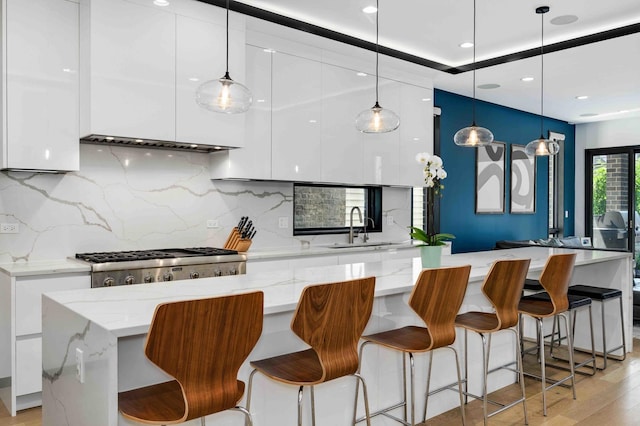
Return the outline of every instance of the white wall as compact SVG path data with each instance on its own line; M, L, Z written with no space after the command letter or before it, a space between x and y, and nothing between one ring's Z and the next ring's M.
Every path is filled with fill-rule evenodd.
M347 235L293 237L291 228L279 229L278 218L287 216L289 224L293 223L293 187L291 183L275 182L255 182L211 181L208 154L175 151L91 145L80 145L80 171L66 174L39 174L20 172L0 172L0 222L19 223L20 234L0 234L0 262L59 259L81 252L204 246L223 247L230 230L244 214L250 216L257 230L252 250L276 247L296 247L346 241ZM410 223L411 205L410 189L402 188L383 188L383 216L393 215L394 225L384 225L384 232L371 234L372 240L408 240L407 227ZM219 229L208 229L205 222L210 219L218 220Z
M584 235L585 191L585 159L584 150L588 149L640 145L640 117L632 117L632 118L581 124L576 124L575 151L575 170L576 174L575 179L576 184L575 197L575 229L576 235Z

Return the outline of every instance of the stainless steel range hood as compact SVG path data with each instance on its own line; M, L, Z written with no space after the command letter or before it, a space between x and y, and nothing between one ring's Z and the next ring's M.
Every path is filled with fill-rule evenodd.
M141 139L137 138L91 134L80 139L80 143L105 145L124 146L142 148L151 148L205 153L218 152L231 149L235 149L235 147L221 146L216 146L170 141Z

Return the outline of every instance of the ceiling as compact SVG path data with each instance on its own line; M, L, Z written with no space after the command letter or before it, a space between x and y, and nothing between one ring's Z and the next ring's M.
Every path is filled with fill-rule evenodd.
M478 99L538 114L541 110L541 59L539 55L541 41L542 17L544 21L544 41L547 51L544 56L544 115L574 123L608 120L640 115L640 2L636 0L618 0L607 2L588 0L553 0L547 1L517 0L476 0L476 66L473 60L473 48L460 48L459 43L473 41L473 0L438 1L410 0L394 1L380 0L379 37L381 46L404 54L411 60L427 64L425 71L430 73L436 88L473 97L473 71L458 72L476 67L476 85L499 84L497 89L475 89ZM375 0L243 0L235 2L237 6L242 4L324 28L371 43L375 43L375 14L362 13L363 6L375 5ZM595 42L589 36L607 31L627 34ZM535 8L549 5L550 11L543 15L535 14ZM574 23L560 24L569 14L578 18ZM525 76L535 77L531 82L520 81ZM626 31L609 31L625 27ZM576 96L589 96L579 101Z

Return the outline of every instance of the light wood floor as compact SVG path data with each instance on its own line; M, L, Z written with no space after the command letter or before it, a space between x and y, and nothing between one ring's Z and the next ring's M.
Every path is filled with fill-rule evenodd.
M557 387L547 392L548 414L546 418L542 415L540 382L530 378L525 379L529 420L529 425L550 425L554 426L577 425L595 426L610 425L640 425L640 339L634 339L634 352L628 355L625 361L611 361L605 371L598 371L594 377L578 375L576 384L577 400L573 400L570 389ZM41 408L36 408L22 411L12 418L0 403L0 426L41 426ZM519 425L524 424L521 405L490 418L490 425ZM459 409L455 409L429 420L425 425L450 425L461 424ZM479 401L471 401L466 407L467 425L482 425L482 408ZM519 386L514 385L496 392L495 399L508 400L510 396L519 394ZM529 361L525 369L535 368L534 357L528 356ZM549 374L554 374L554 370L548 369Z

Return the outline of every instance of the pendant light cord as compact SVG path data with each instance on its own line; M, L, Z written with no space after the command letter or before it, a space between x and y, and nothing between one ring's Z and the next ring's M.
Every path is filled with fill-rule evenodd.
M376 106L378 106L378 96L379 98L378 92L379 58L379 13L380 15L379 8L379 0L376 0L376 9L377 7L376 16Z
M226 0L226 75L228 78L229 70L229 0Z
M475 65L476 59L476 0L474 0L473 17L473 67L474 65L473 72L473 90L472 113L472 126L476 125L475 118L476 120L476 69Z
M544 11L541 15L541 46L540 50L541 54L541 97L540 96L541 102L541 109L540 107L541 113L540 117L541 125L540 123L541 131L541 139L543 139L543 117L544 111L543 107L544 97L544 15Z

